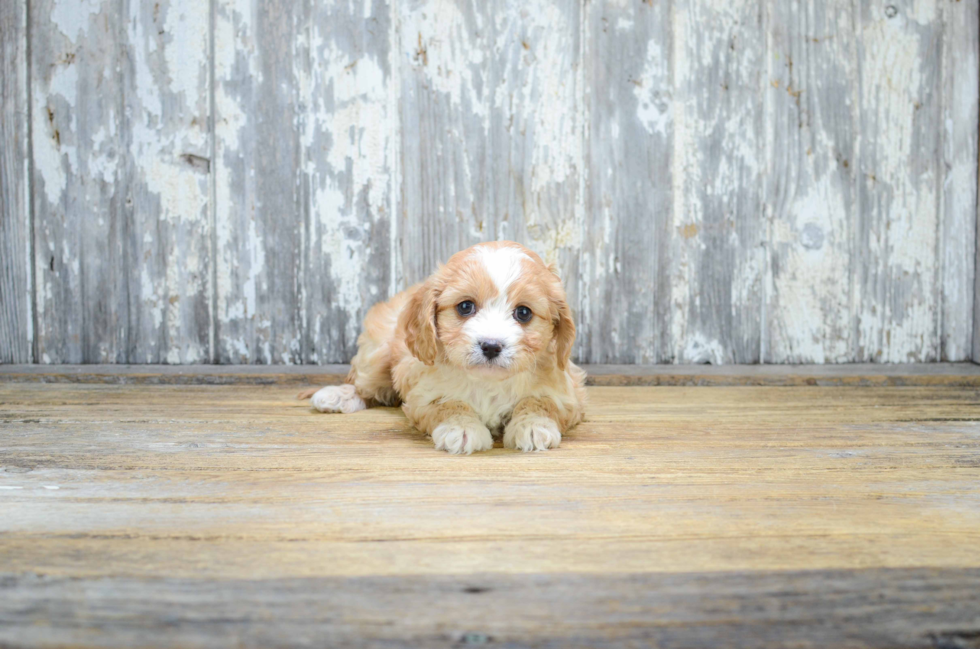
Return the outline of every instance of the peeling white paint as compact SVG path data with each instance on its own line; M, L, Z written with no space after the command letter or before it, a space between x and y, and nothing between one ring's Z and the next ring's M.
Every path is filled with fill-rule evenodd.
M865 130L874 129L874 140L862 136L862 151L873 158L874 179L862 178L869 193L886 199L871 214L871 251L879 266L874 272L887 276L886 294L862 296L874 306L865 309L860 319L859 344L870 358L886 362L908 362L912 360L935 360L938 354L936 299L931 290L932 282L924 279L935 271L938 229L937 198L938 184L929 165L917 178L910 167L920 152L912 148L919 107L931 91L923 74L922 49L930 45L921 41L921 31L909 24L909 19L934 17L935 7L932 2L921 2L914 17L901 13L868 23L862 33L862 76L870 82L862 83L860 101L866 116L862 124Z
M725 346L719 340L709 339L699 333L691 333L683 342L683 350L680 355L684 363L699 364L708 363L716 365L724 364L731 352L726 352Z
M87 31L91 16L101 14L103 9L101 0L55 0L50 11L50 19L57 27L59 31L71 41L77 41L83 33Z
M168 4L164 30L170 38L165 47L165 57L169 79L169 91L177 95L192 111L198 102L204 102L201 90L207 84L207 66L202 64L200 54L208 51L209 10L208 3L191 1L172 1Z
M779 260L779 272L775 282L773 310L778 329L773 332L771 353L777 362L848 362L851 353L849 331L852 314L848 308L846 290L842 285L851 272L847 228L847 209L837 177L826 172L822 177L815 178L804 193L795 196L784 217L775 220L771 241Z
M754 304L769 273L757 241L741 239L746 220L767 218L735 200L749 196L775 155L761 156L756 135L759 106L745 90L766 67L750 1L678 3L669 9L672 39L640 37L647 5L609 0L611 38L635 38L631 51L644 53L621 92L637 101L618 101L605 131L619 148L643 130L672 157L670 178L626 177L611 163L591 170L608 179L601 192L588 186L584 130L589 130L590 95L589 62L577 60L593 43L572 43L568 34L592 35L592 27L567 4L536 0L520 5L483 6L439 0L420 0L391 9L390 51L382 58L319 17L289 35L298 53L292 78L277 79L274 93L292 93L303 106L295 124L301 143L301 181L309 181L309 234L302 246L330 275L301 281L300 292L322 280L334 301L328 306L351 315L342 333L317 303L303 319L314 342L357 336L360 315L380 294L402 287L401 241L420 218L441 218L459 239L507 236L522 239L548 261L579 261L580 306L600 306L604 290L590 291L589 282L612 285L627 267L614 251L624 221L608 188L650 182L672 194L667 263L669 294L649 298L671 303L667 354L682 362L724 362L732 358L727 332L714 331L704 291L710 282L730 280L731 315L740 331L760 314L740 306ZM136 282L147 328L161 332L140 354L173 363L206 359L208 351L187 337L197 296L207 289L209 185L202 164L210 164L216 202L217 321L219 326L248 321L247 335L225 331L217 343L237 359L291 362L303 353L300 336L257 305L268 294L275 235L245 216L264 200L238 188L255 171L239 165L259 127L254 111L263 61L258 5L250 0L219 0L215 24L215 159L211 160L206 123L189 124L206 109L209 5L189 0L161 2L161 24L147 22L148 10L135 2L123 26L134 86L126 89L126 151L119 151L113 108L103 110L94 128L78 89L93 77L78 74L104 2L55 0L47 29L66 45L56 65L35 67L32 82L35 193L57 209L82 204L100 229L109 225L98 195L134 173L137 221ZM853 83L854 114L866 120L854 128L859 153L844 173L830 154L838 144L830 124L807 124L809 93L825 71L817 66L824 44L812 41L813 60L798 60L800 139L809 138L816 155L786 174L786 205L771 206L772 231L767 240L780 271L770 286L773 360L833 362L854 360L855 348L876 361L928 360L972 289L972 251L938 215L970 211L975 204L976 155L948 154L947 169L923 159L921 100L934 91L937 21L960 8L924 0L888 10L885 4L861 8L855 51L840 50L854 68L842 71ZM421 144L435 149L421 184L405 188L400 176L402 93L431 92L420 118L438 118L447 138ZM38 301L44 306L63 299L85 264L72 233L38 225L58 266L49 272L45 253L36 260ZM944 106L945 146L964 140L959 121L967 121L975 139L976 92L958 92ZM388 227L390 284L367 282L364 270L378 259L375 227ZM734 256L731 278L704 277L709 238ZM358 23L386 10L371 0L318 7ZM399 200L412 207L417 191L444 193L432 215L401 214ZM843 287L855 258L876 261L852 297ZM849 223L859 217L870 225L868 249L855 251ZM786 98L788 75L759 80L760 91ZM958 360L964 356L969 325L961 325L945 349ZM626 346L639 334L617 326L594 334ZM849 9L832 20L838 33L856 26ZM594 237L583 241L585 200L589 198ZM742 95L730 101L716 89L725 82ZM119 351L106 342L100 352L111 361ZM851 173L861 193L840 186ZM309 355L314 361L336 352L321 348ZM975 70L975 57L955 65ZM433 177L447 170L458 178Z
M486 83L482 71L485 54L484 46L476 40L490 26L483 24L481 12L471 15L464 15L459 3L446 0L434 0L404 9L401 15L403 56L406 60L413 61L415 68L424 75L434 89L447 95L452 105L466 110L483 119L487 116L487 106L477 87Z
M34 136L33 157L35 170L42 180L46 198L51 205L59 204L66 189L68 177L78 171L77 147L68 136L76 131L75 101L78 83L77 67L70 66L52 66L50 84L46 88L39 84L34 84L33 88L35 109L32 115ZM66 125L63 110L67 104L69 113Z
M667 135L672 116L671 90L669 65L664 65L667 60L658 39L650 39L647 44L647 49L643 71L639 79L631 80L634 86L633 91L638 103L637 116L640 122L649 133L657 133L663 136Z

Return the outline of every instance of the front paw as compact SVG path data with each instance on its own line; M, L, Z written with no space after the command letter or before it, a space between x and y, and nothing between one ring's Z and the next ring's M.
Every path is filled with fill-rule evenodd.
M468 455L472 453L491 449L493 445L493 438L486 426L475 420L449 420L438 425L432 432L432 438L437 450L443 450L451 454L464 454Z
M505 428L503 441L505 447L526 451L539 451L558 447L561 441L561 435L556 422L549 418L540 416L522 417L516 420L512 420Z

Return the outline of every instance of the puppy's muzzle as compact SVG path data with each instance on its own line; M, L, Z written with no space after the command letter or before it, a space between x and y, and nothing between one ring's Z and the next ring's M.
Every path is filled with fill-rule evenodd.
M502 344L499 341L491 340L480 342L480 347L484 356L488 360L492 360L499 356L503 348Z

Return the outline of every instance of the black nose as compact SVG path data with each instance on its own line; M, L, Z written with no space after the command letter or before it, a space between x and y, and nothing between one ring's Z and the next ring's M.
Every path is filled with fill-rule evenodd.
M485 357L489 360L496 358L500 353L502 349L501 344L495 341L487 341L481 343L480 347Z

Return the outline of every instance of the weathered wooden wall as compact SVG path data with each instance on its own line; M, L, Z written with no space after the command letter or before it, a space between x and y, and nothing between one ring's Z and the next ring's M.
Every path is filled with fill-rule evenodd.
M364 312L371 304L424 277L453 251L488 238L520 240L561 265L579 322L578 359L589 362L899 362L980 359L980 306L977 279L978 0L826 0L488 0L351 0L347 2L231 0L9 0L0 9L2 110L0 164L0 362L329 363L349 360Z

